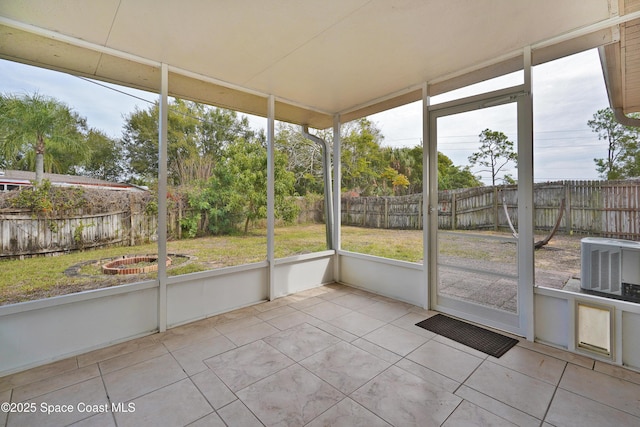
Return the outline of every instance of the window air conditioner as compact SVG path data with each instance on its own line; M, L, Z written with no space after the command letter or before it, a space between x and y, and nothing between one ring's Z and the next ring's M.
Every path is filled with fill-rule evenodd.
M599 238L590 237L581 239L581 289L605 296L635 302L640 302L640 242L619 239Z

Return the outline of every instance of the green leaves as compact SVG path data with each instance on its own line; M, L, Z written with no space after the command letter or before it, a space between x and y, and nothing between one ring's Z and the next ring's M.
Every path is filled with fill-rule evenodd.
M86 206L87 202L84 196L84 189L77 187L73 188L57 187L52 187L51 182L45 179L40 183L35 183L33 188L25 188L18 192L11 201L12 206L20 208L30 209L36 215L41 215L47 217L53 216L55 212L59 213L69 211Z
M462 168L454 165L450 158L438 151L438 190L447 190L463 188L468 188L482 186L482 182L471 172L469 167Z
M482 171L491 173L492 185L496 186L496 181L500 173L509 163L513 163L517 165L517 155L514 149L514 143L502 132L485 129L479 135L481 145L478 152L475 152L467 159L473 165L478 165L485 168Z
M224 149L208 182L194 185L188 193L188 204L195 214L182 221L183 230L192 235L196 225L204 218L209 232L213 234L224 234L235 233L242 224L246 235L250 224L266 217L267 193L267 152L262 140L258 138L247 139L241 138L230 144ZM297 217L299 209L292 197L295 193L294 188L295 176L286 170L287 158L285 154L276 151L274 161L276 217L290 223Z
M595 158L596 169L602 178L609 180L621 179L640 176L640 155L639 150L640 130L636 128L624 126L616 121L613 112L610 108L598 110L593 116L593 119L586 122L592 131L598 134L598 139L607 142L607 158Z
M59 101L36 93L32 95L0 95L0 132L3 148L0 154L4 167L9 168L36 171L36 181L41 182L45 170L50 172L67 173L74 164L86 160L89 151L84 143L87 127L86 120Z
M347 125L343 130L344 134L341 139L342 175L342 187L348 190L358 190L363 195L374 195L378 192L380 176L386 166L384 156L380 146L383 137L373 122L365 118Z
M170 183L177 186L190 184L194 181L204 182L209 178L216 163L224 154L224 150L239 138L252 139L255 135L246 118L239 119L236 112L180 99L175 99L169 104L168 123L168 170ZM156 180L158 169L158 121L159 107L157 103L145 110L136 110L127 117L123 132L123 146L126 152L131 173L135 176L143 177L148 181Z

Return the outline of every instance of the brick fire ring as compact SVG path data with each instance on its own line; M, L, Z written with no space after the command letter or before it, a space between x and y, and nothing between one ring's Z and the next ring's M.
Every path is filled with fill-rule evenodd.
M115 275L141 274L158 271L157 256L132 256L130 257L125 257L108 262L102 266L102 274ZM154 263L156 264L139 267L135 267L132 265L144 262ZM171 265L171 258L167 257L166 262L166 266Z

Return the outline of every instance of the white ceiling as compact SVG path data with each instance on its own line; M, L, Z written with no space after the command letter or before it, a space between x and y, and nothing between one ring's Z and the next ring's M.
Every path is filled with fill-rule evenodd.
M255 114L266 115L266 95L273 94L277 100L277 118L321 128L331 126L332 114L341 113L351 118L421 97L419 89L424 82L435 82L429 89L432 94L519 67L519 53L524 46L533 46L535 61L540 62L613 41L616 32L593 25L611 18L618 8L606 0L218 0L2 0L0 4L0 57L155 91L159 88L158 62L170 64L170 93ZM474 76L466 72L485 69ZM376 100L392 100L376 104Z

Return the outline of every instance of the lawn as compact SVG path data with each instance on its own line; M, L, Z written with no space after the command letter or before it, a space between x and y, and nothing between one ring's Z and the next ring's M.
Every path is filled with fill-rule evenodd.
M115 247L64 254L59 256L0 261L2 272L0 279L0 305L8 304L151 279L155 277L156 273L140 275L102 275L100 266L111 259L125 255L155 254L158 250L155 243L132 247ZM172 265L167 269L170 276L256 262L266 259L266 231L254 230L245 235L210 237L170 241L167 246L169 254L178 254L183 256L172 257ZM418 230L392 230L343 227L341 236L342 248L346 250L412 262L421 262L423 258L422 232ZM276 258L325 250L325 228L323 224L286 227L277 227L275 234L275 252ZM552 241L547 250L536 252L536 265L553 265L561 254L558 249L564 252L575 269L576 259L579 266L579 238L567 236L559 236ZM457 244L455 239L447 239L447 245L441 245L441 254L455 256L465 253L472 258L484 259L488 256L486 248L471 248L466 238ZM498 253L491 256L505 256L501 251L512 253L513 248L496 246Z
M0 279L0 305L8 304L117 285L136 282L156 277L156 273L137 275L102 275L101 265L114 258L133 255L154 254L158 252L156 242L132 247L114 247L77 252L48 257L29 258L21 260L6 260L0 261L2 272ZM190 257L172 257L172 264L167 271L170 276L256 262L266 259L266 232L262 230L254 230L245 235L207 237L170 241L167 245L168 253L184 255ZM315 252L326 249L324 224L284 227L276 229L275 253L278 258L296 254Z

